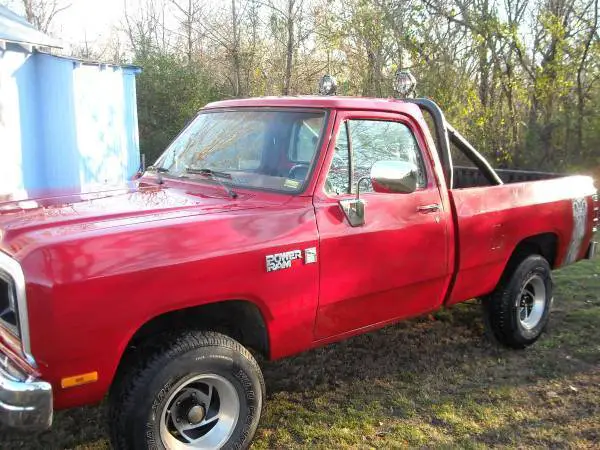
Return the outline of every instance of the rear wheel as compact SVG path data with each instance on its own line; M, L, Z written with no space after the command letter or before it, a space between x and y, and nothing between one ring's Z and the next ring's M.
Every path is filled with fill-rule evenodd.
M110 394L111 439L116 449L167 449L171 450L202 449L242 449L248 447L258 425L264 397L264 381L258 365L250 353L236 341L222 334L211 332L186 332L152 348L134 370L123 376Z
M544 331L548 322L552 299L552 288L551 269L547 260L538 255L532 255L525 258L510 272L504 275L494 292L484 299L484 311L487 327L493 337L502 344L514 348L523 348L534 343Z

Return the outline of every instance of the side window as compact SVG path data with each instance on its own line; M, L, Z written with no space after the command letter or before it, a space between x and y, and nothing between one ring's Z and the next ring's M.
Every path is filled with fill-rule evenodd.
M352 160L354 168L352 176L352 192L356 191L356 182L362 177L369 176L371 168L375 162L383 160L395 160L411 162L418 167L418 178L417 187L421 188L426 185L426 171L420 150L412 131L405 125L399 122L368 120L350 120L349 125L352 150ZM363 182L361 186L361 191L372 191L371 183Z
M332 162L325 182L325 191L331 195L338 195L350 192L350 167L348 139L346 123L341 123L336 141L335 148Z

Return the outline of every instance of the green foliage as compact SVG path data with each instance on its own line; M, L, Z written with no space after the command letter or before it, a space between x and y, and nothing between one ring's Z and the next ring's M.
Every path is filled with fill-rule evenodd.
M598 20L598 0L570 0L503 2L499 0L475 0L467 3L457 0L376 0L235 0L236 11L234 15L231 2L214 3L215 12L195 17L194 32L188 36L185 22L167 38L156 13L144 12L134 26L132 43L137 63L145 69L138 81L140 135L142 151L151 162L189 119L208 101L240 95L282 95L288 74L291 94L315 94L319 78L326 73L336 76L340 95L392 97L392 81L396 70L410 68L418 80L417 95L431 98L442 107L448 120L497 167L560 171L589 171L600 164L600 44ZM291 21L293 33L291 49L287 37ZM189 3L181 2L180 13Z
M147 163L151 164L164 150L169 143L206 103L216 100L220 98L218 87L203 67L187 63L177 56L171 55L152 54L136 60L136 64L142 66L143 70L137 80L138 116L141 153L145 154Z

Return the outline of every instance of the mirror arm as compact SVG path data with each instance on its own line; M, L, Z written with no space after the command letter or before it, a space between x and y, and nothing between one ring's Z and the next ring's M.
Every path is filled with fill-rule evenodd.
M370 180L370 176L364 176L358 179L357 184L356 190L357 188L356 196L356 200L358 200L360 199L359 195L360 189L360 183L365 180Z

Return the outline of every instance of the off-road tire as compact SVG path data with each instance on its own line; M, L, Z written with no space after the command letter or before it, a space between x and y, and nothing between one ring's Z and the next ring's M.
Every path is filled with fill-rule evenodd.
M109 396L109 424L112 447L118 450L166 449L159 432L164 406L169 398L185 380L207 373L225 378L236 389L239 400L239 418L229 439L221 448L226 449L246 449L250 444L258 425L265 396L265 384L260 368L250 352L234 339L216 332L189 331L182 333L158 338L136 351L140 356L133 366L125 369L123 374L117 378Z
M546 259L538 255L530 255L519 260L506 270L495 290L483 299L484 319L488 333L494 340L507 347L518 349L522 349L534 343L541 335L547 327L552 301L552 281L550 265ZM519 319L519 305L521 289L532 276L540 277L545 287L545 301L543 313L536 326L530 329L525 328Z

